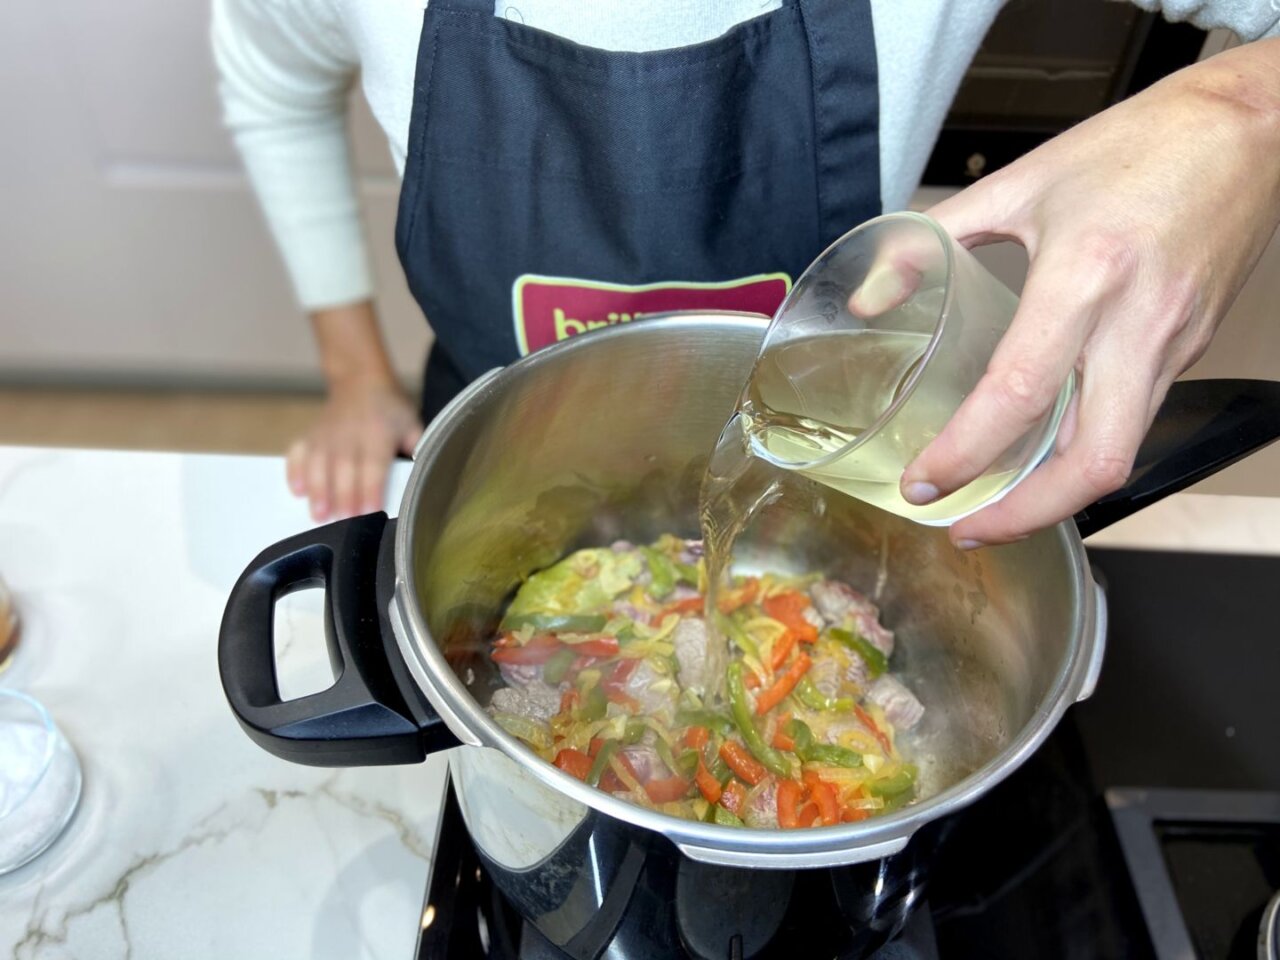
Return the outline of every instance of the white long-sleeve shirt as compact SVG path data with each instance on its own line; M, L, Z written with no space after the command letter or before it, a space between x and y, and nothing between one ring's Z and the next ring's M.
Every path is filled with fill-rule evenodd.
M358 73L371 111L384 131L398 172L404 170L418 45L425 0L214 0L212 34L224 113L303 307L313 309L357 301L373 293L345 129L347 92ZM903 209L916 186L959 82L1004 0L871 0L879 74L881 192L885 210ZM495 0L495 13L583 44L610 50L653 50L693 44L717 37L741 22L781 6L775 0ZM1280 0L1136 0L1138 5L1205 28L1228 27L1247 40L1280 32Z

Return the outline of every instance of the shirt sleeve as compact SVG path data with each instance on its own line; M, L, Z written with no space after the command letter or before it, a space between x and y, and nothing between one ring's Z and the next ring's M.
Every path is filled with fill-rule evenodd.
M372 277L363 234L346 129L346 104L358 65L356 53L328 0L213 0L211 34L224 116L303 308L310 310L358 301L372 295Z
M1225 28L1234 31L1244 42L1280 35L1280 0L1133 0L1137 6L1147 10L1161 12L1168 20L1176 22L1187 21L1202 29Z

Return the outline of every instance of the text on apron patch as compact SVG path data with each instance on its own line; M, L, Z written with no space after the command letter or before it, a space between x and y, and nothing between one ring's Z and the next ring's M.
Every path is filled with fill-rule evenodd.
M767 273L718 282L661 282L633 285L522 273L513 283L512 294L515 335L521 356L572 336L636 319L644 315L676 310L732 310L772 315L790 290L791 278L785 273Z

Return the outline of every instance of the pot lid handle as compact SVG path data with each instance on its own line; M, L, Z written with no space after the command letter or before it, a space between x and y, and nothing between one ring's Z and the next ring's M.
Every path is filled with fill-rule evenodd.
M1087 537L1125 517L1222 470L1280 437L1280 382L1238 379L1208 379L1175 382L1170 388L1137 455L1129 481L1123 488L1106 496L1074 516L1081 537Z

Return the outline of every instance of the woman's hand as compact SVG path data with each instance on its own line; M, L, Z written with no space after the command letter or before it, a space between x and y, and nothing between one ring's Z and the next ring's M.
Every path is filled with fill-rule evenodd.
M382 510L388 468L397 453L411 453L423 429L414 406L396 383L360 385L332 391L318 420L308 433L290 448L287 458L287 481L294 495L308 497L313 518L318 522Z
M1080 377L1077 398L1064 421L1055 453L1003 500L953 525L950 537L962 548L1013 541L1066 518L1127 482L1139 445L1172 381L1200 356L1280 220L1280 39L1250 44L1192 66L1077 126L929 211L967 248L1009 238L1026 246L1031 264L1017 314L982 380L938 437L905 470L901 486L908 501L925 504L973 479L1050 407L1073 366Z
M397 453L410 454L424 430L416 409L397 382L386 357L371 304L363 303L315 313L312 317L329 387L329 398L315 426L289 449L287 460L288 485L295 495L309 498L312 516L317 522L381 510L389 465Z

